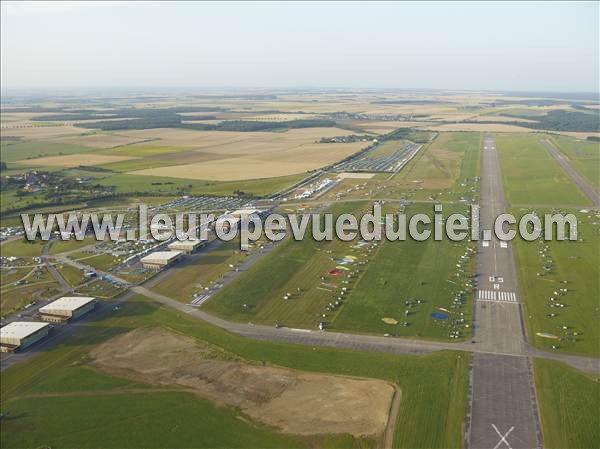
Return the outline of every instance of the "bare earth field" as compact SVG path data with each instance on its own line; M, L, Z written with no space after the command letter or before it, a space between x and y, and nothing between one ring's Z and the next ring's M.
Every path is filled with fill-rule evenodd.
M157 328L140 328L114 338L92 350L93 364L104 372L160 386L179 386L190 390L203 397L224 405L236 407L255 420L278 428L285 432L303 435L326 434L350 434L354 436L382 436L386 426L395 388L385 381L309 373L283 368L250 364L237 361L210 359L213 349L208 345L203 345L196 340Z
M63 167L68 168L73 167L77 167L81 165L85 165L92 166L133 159L136 158L129 156L114 156L84 153L86 154L76 154L45 157L37 158L33 160L24 160L16 161L16 163L30 165L33 163L40 166L55 167Z

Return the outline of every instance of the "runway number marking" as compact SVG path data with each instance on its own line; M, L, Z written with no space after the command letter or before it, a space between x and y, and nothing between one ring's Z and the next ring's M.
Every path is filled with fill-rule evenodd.
M500 290L500 284L498 283L494 283L493 286L494 290Z
M498 449L502 443L504 443L508 449L513 449L510 445L507 440L508 435L514 430L514 426L513 426L504 434L502 434L494 424L491 424L491 425L500 438L499 442L496 445L493 449Z

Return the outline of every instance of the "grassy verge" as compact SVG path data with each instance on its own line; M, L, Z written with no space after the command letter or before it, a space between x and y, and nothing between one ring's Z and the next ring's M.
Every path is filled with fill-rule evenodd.
M599 379L585 374L573 368L558 362L548 360L534 359L534 375L538 404L542 426L544 446L549 449L584 449L597 448L600 441L600 388Z

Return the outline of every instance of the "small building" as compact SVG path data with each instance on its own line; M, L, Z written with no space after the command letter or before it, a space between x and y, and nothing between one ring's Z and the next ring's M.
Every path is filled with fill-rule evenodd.
M72 319L76 319L84 315L94 309L95 305L95 299L92 297L62 297L39 309L40 317L43 321L60 322L68 321Z
M158 270L162 269L171 265L175 263L181 259L184 253L180 251L157 251L144 257L140 260L144 268L148 268Z
M196 239L190 239L188 240L177 240L172 243L168 245L168 249L172 251L178 251L187 254L192 254L200 247L202 246L207 242L202 240Z
M0 329L0 352L13 352L19 349L23 349L33 344L48 335L49 329L49 323L37 322L11 322Z

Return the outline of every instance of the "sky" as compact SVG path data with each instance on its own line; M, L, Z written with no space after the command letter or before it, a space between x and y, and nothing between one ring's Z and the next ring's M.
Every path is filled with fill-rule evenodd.
M222 87L230 86L276 88L299 87L402 88L522 91L595 92L599 91L599 3L555 2L458 2L404 3L382 2L281 3L105 2L1 2L1 88L121 86Z

